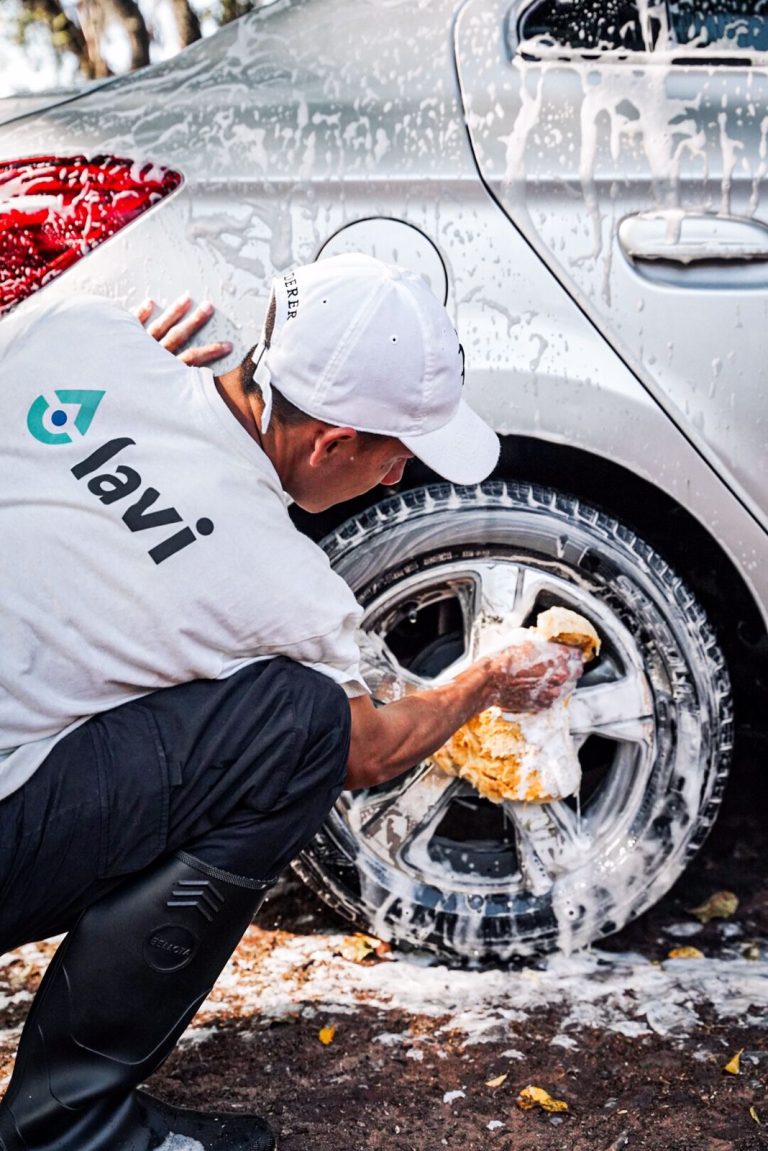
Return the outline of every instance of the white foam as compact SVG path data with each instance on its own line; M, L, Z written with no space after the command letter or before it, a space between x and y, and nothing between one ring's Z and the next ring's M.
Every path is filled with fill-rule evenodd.
M365 1006L384 1011L404 1011L441 1020L438 1032L450 1030L463 1036L464 1045L508 1039L507 1058L518 1058L515 1033L530 1019L551 1009L560 1015L559 1037L567 1038L585 1026L631 1035L692 1033L705 1024L709 1012L724 1020L753 1015L759 1026L768 1026L768 961L739 959L666 960L659 964L632 953L609 953L593 949L570 956L552 955L535 969L475 971L452 970L440 964L425 967L396 954L394 960L367 966L339 960L338 950L344 936L283 936L251 966L248 961L248 938L261 939L264 934L252 927L229 967L224 989L215 988L203 1020L208 1028L223 1002L225 1016L255 1014L258 1019L283 1018L322 1006L325 1012L347 1012ZM411 1034L382 1031L379 1042L412 1044Z
M435 1019L434 1039L420 1033L419 1046L431 1043L439 1056L442 1035L451 1032L466 1046L490 1042L507 1043L501 1058L521 1061L520 1039L528 1023L551 1011L559 1022L553 1043L563 1047L585 1027L635 1037L651 1034L681 1036L705 1032L710 1017L760 1028L768 1028L768 960L676 959L655 963L637 954L590 950L568 957L553 954L538 967L519 970L464 971L413 963L401 956L369 966L342 960L338 954L344 935L306 936L272 933L251 926L189 1032L185 1041L193 1041L233 1018L251 1021L255 1029L269 1021L355 1013L363 1007L385 1013L377 1042L414 1051L414 1035L406 1028L389 1032L384 1021L390 1010ZM18 1038L18 1028L0 1029L0 1055L9 1058ZM165 1144L162 1151L199 1151L190 1140ZM41 948L30 966L30 974L43 969L48 957ZM29 962L34 952L24 951Z
M170 1133L163 1142L157 1149L157 1151L205 1151L204 1146L198 1141L179 1134Z

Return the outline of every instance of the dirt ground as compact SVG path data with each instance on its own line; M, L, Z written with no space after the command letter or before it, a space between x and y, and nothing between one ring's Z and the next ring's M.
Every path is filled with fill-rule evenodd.
M561 1010L543 1010L514 1025L514 1046L502 1027L471 1043L460 1029L452 1030L451 1003L442 1017L361 1005L356 1009L287 1012L280 1018L265 1015L249 1000L228 1010L225 988L216 1024L176 1051L149 1084L152 1091L182 1105L260 1112L276 1130L280 1151L443 1151L566 1151L640 1151L760 1151L768 1148L768 1022L750 1013L729 1020L702 1007L696 1027L683 1033L627 1035L592 1027L580 1028L563 1046ZM768 960L768 881L765 874L765 829L768 824L768 790L763 774L766 747L756 743L749 766L734 777L718 821L702 851L672 892L638 921L601 944L602 951L638 953L651 961L664 959L672 946L692 942L710 957L721 955ZM240 963L256 967L278 938L353 931L315 899L295 878L288 876L265 905L240 951ZM712 920L691 940L674 938L674 925L690 917L689 909L723 888L739 896L739 909L730 921ZM18 1024L27 1006L17 1002L0 1009L0 1081L10 1070L13 1035L1 1031ZM567 1111L521 1110L517 1100L527 1085L536 1085L567 1104ZM14 964L0 972L0 991L34 986L40 972ZM741 1052L737 1074L723 1069L735 1053Z
M276 1129L280 1151L356 1151L385 1148L389 1151L566 1151L640 1151L761 1151L768 1148L768 1026L710 1017L690 1035L630 1037L593 1029L581 1030L574 1049L550 1045L560 1030L560 1013L551 1011L515 1031L514 1048L523 1056L509 1059L509 1037L471 1044L445 1030L451 1012L441 1019L361 1008L356 1013L284 1020L253 1030L253 1019L233 1020L192 1050L177 1052L151 1085L177 1103L260 1110ZM651 959L663 959L674 944L692 942L709 956L716 956L727 940L732 953L768 958L768 883L765 846L768 823L768 786L763 775L766 747L756 741L749 764L735 772L719 818L702 851L672 891L639 920L601 944L602 950L636 951ZM263 909L256 923L267 931L350 931L350 925L336 918L295 880L287 881ZM675 940L664 929L687 918L687 911L721 889L737 894L740 906L727 931L722 920L711 920L693 940ZM568 1111L521 1110L515 1101L529 1083L568 1103ZM318 1026L336 1026L332 1042L325 1047L318 1039ZM722 1068L740 1050L739 1075ZM498 1087L488 1085L506 1073Z

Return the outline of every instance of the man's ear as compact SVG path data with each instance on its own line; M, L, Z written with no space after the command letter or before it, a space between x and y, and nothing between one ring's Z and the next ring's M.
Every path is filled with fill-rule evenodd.
M318 430L315 436L309 461L310 466L315 468L350 457L350 449L354 450L357 434L356 430L348 427L326 426Z

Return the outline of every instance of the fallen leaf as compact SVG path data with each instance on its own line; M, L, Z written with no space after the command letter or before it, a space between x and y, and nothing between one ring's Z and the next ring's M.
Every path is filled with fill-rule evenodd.
M344 937L337 949L336 953L349 961L358 963L364 960L374 953L373 938L359 932L351 936Z
M335 1025L327 1025L318 1031L318 1037L321 1043L325 1045L329 1045L333 1041L336 1031Z
M758 1125L762 1125L761 1121L758 1115L756 1108L752 1105L749 1109L749 1113L751 1117Z
M671 949L668 953L667 959L699 959L705 957L703 952L697 948L690 946L684 946Z
M380 959L386 957L391 950L391 945L375 937L362 933L357 933L353 935L344 937L335 952L346 960L357 963L364 963L371 960L374 956Z
M688 910L704 924L715 918L731 918L735 913L739 904L738 898L732 891L721 891L715 893L699 906Z
M508 1077L508 1073L504 1073L500 1075L487 1081L485 1085L494 1088L496 1088L502 1085Z
M568 1110L568 1105L565 1101L554 1099L544 1089L529 1084L520 1093L517 1100L517 1106L526 1111L537 1106L548 1112L560 1112Z
M740 1075L740 1057L744 1049L741 1049L723 1066L722 1071L734 1075Z

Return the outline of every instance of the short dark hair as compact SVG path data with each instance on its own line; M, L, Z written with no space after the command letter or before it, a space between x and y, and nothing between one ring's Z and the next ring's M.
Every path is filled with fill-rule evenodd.
M300 409L290 401L276 388L272 385L272 409L271 418L285 426L295 426L308 422L314 418ZM240 368L244 371L243 382L246 392L257 395L263 400L261 387L253 379L255 367L249 352L249 356Z
M284 425L296 425L306 422L312 418L284 397L278 389L272 387L272 418ZM243 388L247 393L257 395L263 400L261 388L253 379L256 366L252 358L254 349L252 348L240 365L241 380ZM270 346L276 315L276 301L274 293L270 299L264 325L262 341L266 347Z

